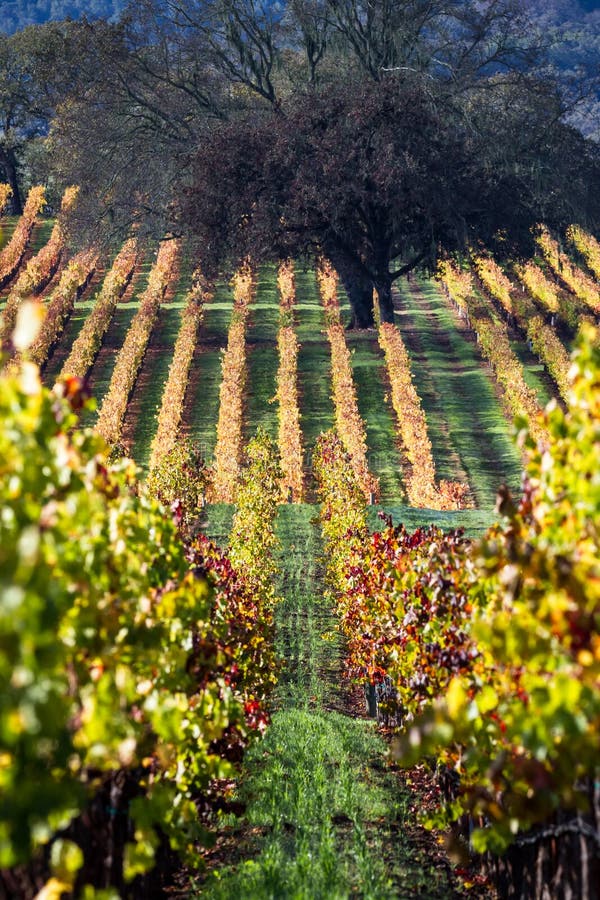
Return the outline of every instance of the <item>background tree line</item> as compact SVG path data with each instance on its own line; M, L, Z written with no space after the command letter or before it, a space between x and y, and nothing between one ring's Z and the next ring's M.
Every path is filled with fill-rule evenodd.
M11 34L29 25L42 24L52 20L59 21L69 18L76 19L85 16L90 19L103 18L107 19L116 18L122 13L127 0L4 0L0 12L0 29L6 33Z
M506 255L529 251L531 226L541 219L557 229L576 219L594 229L600 224L599 147L575 127L577 115L595 98L597 72L590 63L559 69L552 63L565 48L563 35L534 19L518 0L303 0L137 0L119 23L87 20L28 28L0 42L1 113L0 166L14 187L17 205L23 180L42 177L59 191L66 183L79 182L82 195L70 227L78 240L119 240L132 229L159 237L168 231L196 235L206 272L234 264L248 253L264 259L320 251L327 253L338 267L350 293L357 325L372 323L372 288L377 289L383 318L390 318L392 281L418 266L434 266L440 248L459 251L479 241Z

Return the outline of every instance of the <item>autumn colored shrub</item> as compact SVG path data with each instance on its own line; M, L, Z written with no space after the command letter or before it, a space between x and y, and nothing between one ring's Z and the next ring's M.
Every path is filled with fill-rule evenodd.
M588 267L594 275L596 279L600 279L600 242L593 236L577 225L572 225L567 229L566 236L576 249L583 256Z
M414 506L444 510L465 508L471 505L468 493L468 486L457 482L442 480L437 483L431 442L429 438L426 420L419 397L413 383L409 357L397 327L390 323L382 323L379 327L379 342L385 356L387 371L391 389L391 398L398 425L398 431L406 451L411 469L404 477L409 501Z
M336 428L344 446L351 459L355 474L367 499L379 493L379 481L369 470L367 456L366 428L358 407L358 403L352 371L351 356L345 338L343 325L341 324L339 302L337 292L338 275L327 261L321 260L317 268L317 279L325 312L327 326L326 330L331 352L332 393L334 404Z
M186 537L197 531L198 522L208 484L208 475L205 462L195 444L180 434L178 439L156 459L150 468L146 481L146 490L170 510L180 529Z
M229 538L229 555L233 566L256 593L259 600L267 608L275 601L274 582L276 567L273 555L277 542L274 526L280 495L280 486L281 473L274 444L264 431L259 430L246 446L236 501L236 509Z
M333 430L320 435L315 445L312 461L317 487L317 494L320 504L320 522L324 542L328 582L335 592L344 588L346 567L354 544L364 541L368 535L366 511L364 494L355 474L351 459L338 435Z
M433 525L411 533L387 520L385 528L356 543L346 565L346 582L337 598L337 609L346 638L348 675L357 681L379 684L387 680L391 689L386 690L383 713L396 723L409 721L434 699L442 695L455 675L470 671L478 652L468 630L472 609L469 591L472 581L472 566L469 556L469 543L458 530L446 533Z
M567 412L550 403L544 417L550 445L543 450L530 433L526 488L519 503L503 492L499 508L504 518L472 549L472 586L468 592L473 611L468 633L479 653L472 671L456 675L430 708L409 727L397 748L407 763L431 753L460 775L460 792L448 801L435 822L449 822L468 812L477 827L470 837L475 849L503 850L517 835L538 823L549 822L557 810L585 808L598 760L597 747L600 712L600 533L600 478L596 459L600 430L600 353L597 333L587 328L575 356Z

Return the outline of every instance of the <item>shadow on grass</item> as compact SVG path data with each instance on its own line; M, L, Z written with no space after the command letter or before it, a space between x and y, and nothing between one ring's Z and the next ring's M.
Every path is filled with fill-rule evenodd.
M453 314L433 281L420 281L412 292L402 291L402 312L399 318L401 327L413 331L413 370L417 387L420 377L431 382L434 391L423 396L423 404L427 417L443 422L452 446L457 452L478 506L483 509L493 509L498 488L505 482L515 491L519 488L522 467L518 449L495 392L492 374L482 361L474 344L458 330ZM414 339L418 341L418 355L414 351Z

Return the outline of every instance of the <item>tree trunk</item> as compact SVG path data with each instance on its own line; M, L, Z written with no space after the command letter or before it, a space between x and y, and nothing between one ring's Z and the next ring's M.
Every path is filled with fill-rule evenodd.
M0 148L0 167L3 171L6 182L12 187L12 194L11 199L12 211L14 215L21 215L23 211L23 206L17 171L17 161L13 149Z
M346 254L336 250L332 249L328 254L341 279L348 296L352 311L351 328L371 328L375 326L373 301L373 283L358 263Z
M375 285L377 292L379 302L380 316L381 323L394 323L394 310L392 298L392 280L388 277L377 281Z

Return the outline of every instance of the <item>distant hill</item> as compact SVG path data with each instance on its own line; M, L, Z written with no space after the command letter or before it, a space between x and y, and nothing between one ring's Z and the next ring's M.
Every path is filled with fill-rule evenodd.
M0 30L10 34L28 25L39 24L52 20L61 20L67 18L77 19L85 15L89 18L117 18L126 6L128 0L0 0ZM524 6L533 10L539 18L549 24L585 21L591 14L593 19L600 15L600 0L522 0Z
M96 18L117 18L126 5L126 0L3 0L0 4L0 31L11 34L28 25L44 23L51 20L62 20L66 18L78 19L84 15L91 19Z
M89 18L117 18L126 6L128 0L0 0L0 31L10 33L32 24L39 24L52 20L61 20L67 18L77 19L85 15ZM600 0L522 0L524 6L531 8L547 22L560 23L568 21L580 21L590 14L595 18L600 8Z

